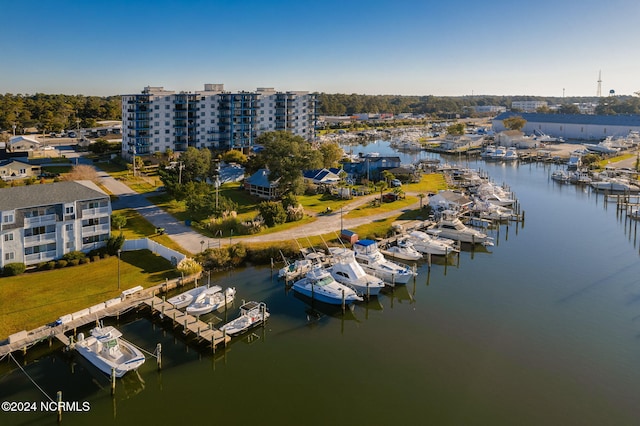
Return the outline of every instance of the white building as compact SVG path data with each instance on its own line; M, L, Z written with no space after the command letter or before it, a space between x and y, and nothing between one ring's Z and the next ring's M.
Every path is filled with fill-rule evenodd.
M538 108L549 106L546 101L539 101L529 100L527 101L513 101L511 107L512 109L516 109L520 111L527 112L534 112L538 110Z
M205 84L204 91L189 93L168 91L161 87L147 87L139 94L122 96L123 137L122 150L123 156L130 158L132 154L143 155L170 150L181 152L190 147L227 150L253 147L256 137L266 132L282 130L301 136L308 140L315 138L316 110L317 95L299 91L278 92L271 88L258 88L256 92L225 92L222 84Z
M111 230L110 225L111 207L109 195L104 192L90 181L70 181L55 183L12 187L0 189L0 268L9 263L23 263L28 266L56 259L71 251L81 251L86 252L104 246L109 238Z

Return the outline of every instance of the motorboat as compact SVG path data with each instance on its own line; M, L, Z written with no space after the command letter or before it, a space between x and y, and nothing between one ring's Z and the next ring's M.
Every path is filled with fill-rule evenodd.
M353 251L346 248L332 247L329 250L332 256L332 266L328 269L334 279L339 283L345 285L354 289L358 295L377 296L382 288L385 286L383 280L365 272L361 265L355 259L355 255Z
M414 271L406 265L403 265L387 260L379 250L376 241L364 239L356 242L353 246L356 260L363 268L366 272L382 279L387 283L393 285L406 285L410 278L416 275Z
M85 338L83 333L78 333L78 339L74 346L77 351L85 358L103 372L109 375L114 374L118 379L129 371L136 370L145 362L145 358L142 352L132 344L122 339L122 333L113 326L100 326L92 329L89 336Z
M217 310L234 301L236 292L235 288L230 287L223 291L220 286L214 286L209 288L208 288L197 296L195 300L186 308L186 313L192 315L203 315Z
M358 295L355 290L338 282L327 269L319 266L307 273L305 277L297 281L293 285L293 290L303 295L322 302L336 305L344 303L349 304L358 301L363 301L363 298Z
M431 235L421 231L413 231L409 233L408 238L416 250L424 254L439 255L447 255L453 252L459 252L459 249L455 245L455 241Z
M477 188L476 194L481 200L489 202L496 205L505 206L510 206L516 203L517 201L510 192L495 184L491 183L484 183Z
M569 182L570 178L569 174L563 170L557 170L553 172L552 171L551 178L552 180L563 183L568 182Z
M598 181L592 181L591 186L596 190L618 192L640 192L640 187L629 182L623 179L617 178L610 178L610 179Z
M492 160L503 160L506 154L507 149L503 146L498 146L491 157Z
M168 299L167 298L167 302L173 305L177 309L181 309L186 307L191 304L200 293L201 293L208 288L205 286L199 286L184 292Z
M481 158L486 159L492 159L496 149L496 147L492 145L488 145L480 154Z
M465 226L453 211L443 211L440 220L426 230L427 233L462 242L476 244L493 245L493 239L486 234L478 230Z
M379 250L384 255L391 258L404 260L415 261L422 259L422 253L416 250L411 242L406 239L399 239L395 246L389 246Z
M509 147L505 153L504 157L502 158L506 161L510 161L517 160L518 158L518 153L516 148L514 147Z
M268 319L270 315L264 302L249 301L240 306L240 313L237 318L220 327L220 331L224 332L231 336L236 336L254 327L264 323Z
M317 265L326 265L326 257L320 253L311 252L304 255L304 259L298 259L291 263L280 269L279 273L279 277L288 280L303 276Z
M584 144L585 148L590 151L593 152L605 154L614 154L619 153L620 149L617 145L613 143L612 138L609 137L604 139L604 140L597 144Z

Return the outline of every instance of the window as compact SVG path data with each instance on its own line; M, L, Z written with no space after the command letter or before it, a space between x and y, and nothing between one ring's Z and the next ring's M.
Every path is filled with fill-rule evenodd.
M14 253L12 252L8 252L6 253L5 254L5 261L15 260L14 259Z
M6 223L13 223L14 221L14 215L12 214L5 214L3 218L3 222Z
M66 207L65 208L65 214L70 215L68 214L73 214L74 212L74 207L72 206L68 206Z
M13 241L14 237L13 239L13 233L9 233L4 235L4 239L5 243L7 241Z
M66 224L65 226L65 230L68 231L73 231L73 224Z

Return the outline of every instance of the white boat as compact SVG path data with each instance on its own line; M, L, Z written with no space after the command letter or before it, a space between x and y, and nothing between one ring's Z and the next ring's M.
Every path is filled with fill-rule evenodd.
M177 295L168 299L167 298L167 302L173 305L177 309L181 309L186 307L193 302L198 295L208 288L205 286L200 286L195 288L194 288Z
M615 154L619 152L620 148L613 143L612 138L609 137L604 139L604 140L597 144L584 144L585 148L590 151L599 153L610 154Z
M303 278L297 281L293 285L293 290L310 298L329 304L340 305L344 302L346 304L350 304L357 301L361 301L364 299L358 295L355 290L340 283L324 268L320 267L315 267Z
M270 315L264 302L260 302L250 301L240 306L240 313L237 318L220 327L220 330L231 336L235 336L244 332L255 326L262 324L268 319Z
M493 160L503 160L506 154L507 149L503 146L498 146L495 150L491 158Z
M326 261L325 257L319 253L312 252L305 255L303 259L299 259L291 263L280 269L279 273L279 277L288 280L302 276L318 265L324 265Z
M130 343L121 339L122 333L112 326L103 327L101 326L92 329L89 336L85 338L84 333L79 333L77 342L75 344L75 349L85 358L103 372L109 375L113 374L119 378L129 371L135 370L145 362L145 358L142 352Z
M465 226L460 220L454 212L448 211L443 211L440 220L435 224L428 228L426 232L430 234L439 236L457 241L468 243L473 243L487 245L493 245L493 239L486 234L478 230Z
M208 288L197 296L195 300L186 308L186 313L192 315L203 315L219 309L234 301L236 292L235 288L230 287L223 291L220 286L214 286L209 288Z
M488 159L494 158L493 157L494 152L495 154L496 147L492 145L488 145L480 154L481 158Z
M332 256L332 266L328 269L334 279L341 284L345 285L354 289L358 295L377 296L382 288L384 288L384 282L379 278L365 272L361 265L355 259L355 255L353 251L345 248L335 247L331 247L329 250Z
M453 252L459 252L459 249L455 246L455 242L449 239L441 238L431 235L421 231L413 231L409 233L409 240L417 251L425 254L438 255L447 255Z
M414 248L411 242L406 239L399 239L395 246L390 246L379 250L383 255L396 259L415 261L419 260L423 258L422 254Z
M566 183L564 182L569 182L569 174L567 173L563 170L557 170L551 173L551 179L558 182Z
M640 187L629 182L623 179L615 178L611 178L607 180L597 181L592 181L591 186L596 190L608 191L621 192L640 192Z
M387 283L394 285L406 285L410 278L416 275L408 266L399 264L385 259L383 255L379 250L376 242L372 240L360 240L353 245L356 260L363 268L366 272L382 279Z
M476 194L482 201L486 201L491 203L502 206L510 206L516 203L518 201L514 198L513 194L507 191L500 186L489 182L484 183L477 188Z
M509 147L505 153L504 157L502 158L506 161L510 161L517 160L518 158L518 153L516 148L514 147Z

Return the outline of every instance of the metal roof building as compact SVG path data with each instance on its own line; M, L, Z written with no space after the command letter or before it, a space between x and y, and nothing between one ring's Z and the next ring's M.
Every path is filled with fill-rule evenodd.
M640 115L597 115L575 114L551 114L506 112L494 117L493 122L493 131L497 133L506 130L502 120L514 116L519 116L527 121L522 131L526 134L543 133L551 136L577 140L601 140L609 136L616 137L628 135L631 131L640 131Z

